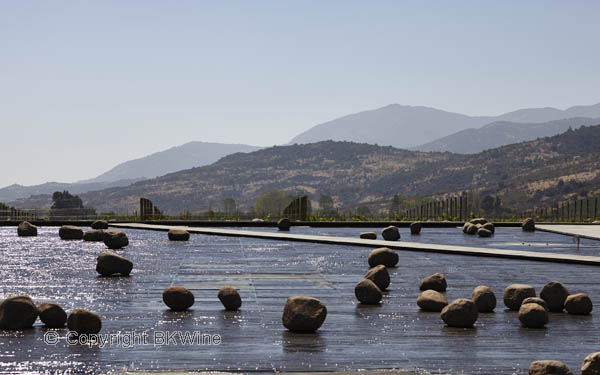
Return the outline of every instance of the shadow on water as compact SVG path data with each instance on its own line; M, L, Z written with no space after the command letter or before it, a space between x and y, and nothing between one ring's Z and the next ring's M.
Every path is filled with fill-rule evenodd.
M286 353L309 352L309 353L322 352L326 349L327 343L325 336L320 334L319 332L311 333L299 333L288 331L287 330L282 332L282 343L283 351Z

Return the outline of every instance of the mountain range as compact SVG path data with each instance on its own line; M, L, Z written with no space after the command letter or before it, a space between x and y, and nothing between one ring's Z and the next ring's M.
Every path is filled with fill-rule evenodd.
M137 182L129 186L106 189L81 195L85 204L102 212L112 211L119 212L137 210L140 196L148 198L164 211L175 214L185 211L200 211L219 206L225 197L235 199L240 209L250 209L261 192L274 189L287 191L292 194L307 194L315 201L321 193L332 196L338 208L345 210L365 205L373 209L386 209L393 194L436 196L457 194L473 188L483 194L501 195L504 205L529 209L532 201L549 204L576 195L600 193L600 125L570 130L555 136L504 146L474 154L462 154L412 151L361 143L327 141L309 144L272 147L249 153L229 155L210 165L177 172L156 178Z

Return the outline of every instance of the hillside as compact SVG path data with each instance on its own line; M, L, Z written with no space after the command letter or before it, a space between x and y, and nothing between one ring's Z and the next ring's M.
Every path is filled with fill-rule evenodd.
M425 153L358 143L328 141L312 144L274 147L247 154L236 154L228 156L211 165L177 172L153 179L141 181L126 187L107 189L82 195L85 205L96 208L100 211L132 211L137 209L139 197L143 196L151 199L163 210L174 213L206 210L209 206L218 207L224 198L235 198L240 209L249 209L261 192L270 189L284 189L294 193L307 193L313 199L318 199L319 194L331 195L340 209L354 208L364 203L375 209L386 207L393 194L416 195L437 195L460 192L471 187L485 193L502 195L505 203L520 207L530 207L533 197L543 202L563 199L573 193L597 193L600 186L600 125L566 132L560 135L502 147L471 155L463 155L448 153Z
M477 129L467 129L422 145L415 147L414 150L423 151L431 151L450 152L466 154L471 154L498 147L505 145L532 140L542 137L552 136L566 131L570 128L576 129L583 125L588 126L600 123L600 119L584 118L573 118L540 123L519 123L504 121L500 121L489 124Z
M361 112L336 119L315 126L293 138L289 143L310 143L328 140L362 142L381 145L389 145L400 148L413 148L422 145L467 129L475 129L498 121L524 123L540 123L577 117L600 118L600 103L588 106L577 106L562 110L554 108L540 108L522 109L497 116L469 116L421 106L409 106L394 104L377 109ZM479 150L486 149L480 146Z

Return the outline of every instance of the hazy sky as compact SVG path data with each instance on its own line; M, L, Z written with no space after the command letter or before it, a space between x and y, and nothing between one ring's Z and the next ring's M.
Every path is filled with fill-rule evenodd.
M308 127L340 116L393 103L428 106L473 115L494 115L524 107L554 106L563 109L572 105L600 103L600 21L600 1L375 1L239 1L7 1L0 1L0 186L16 183L31 184L49 181L72 181L96 176L120 162L193 140L266 145L285 143Z

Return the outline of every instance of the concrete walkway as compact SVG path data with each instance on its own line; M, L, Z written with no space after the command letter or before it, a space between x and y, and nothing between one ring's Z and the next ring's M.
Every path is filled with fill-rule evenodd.
M576 237L596 240L600 240L600 225L550 225L536 224L536 229L547 232L561 234Z
M167 231L174 228L187 230L191 233L210 235L257 238L272 240L298 241L324 244L358 246L375 248L380 247L387 247L398 250L441 253L448 254L503 258L561 263L567 263L600 266L600 257L569 254L562 254L526 251L484 248L436 244L429 244L399 241L371 240L356 238L328 236L294 234L289 232L264 232L256 231L190 227L131 223L125 224L110 224L111 227L161 231Z

